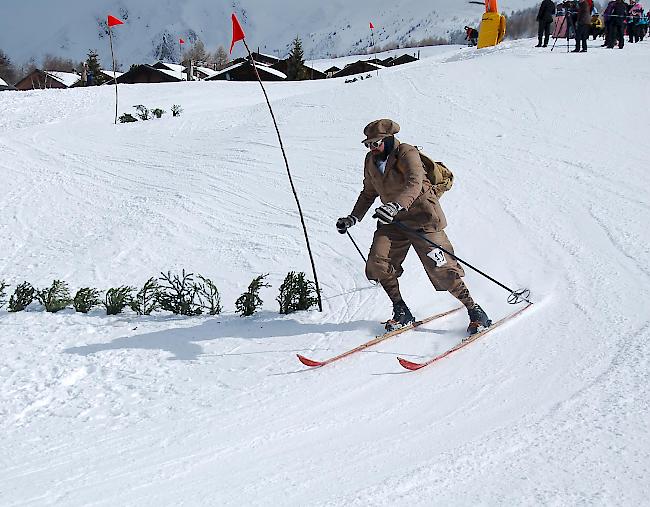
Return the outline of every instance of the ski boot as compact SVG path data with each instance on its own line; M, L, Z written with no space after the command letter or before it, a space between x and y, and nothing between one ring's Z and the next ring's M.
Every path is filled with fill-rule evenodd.
M472 308L468 309L468 313L470 321L467 331L469 335L473 335L489 327L492 323L492 322L482 308L476 303Z
M385 328L387 332L394 331L415 322L415 318L414 318L406 304L402 301L393 304L393 310L394 314L392 319L388 320L385 324Z

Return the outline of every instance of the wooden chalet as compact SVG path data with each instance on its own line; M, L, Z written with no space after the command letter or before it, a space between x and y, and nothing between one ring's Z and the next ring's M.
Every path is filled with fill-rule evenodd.
M13 86L9 84L1 78L0 79L0 91L4 91L15 90L17 89Z
M334 78L341 77L349 76L371 72L374 72L380 69L384 69L385 67L381 65L373 63L368 61L361 60L356 62L346 65L343 69L333 75Z
M324 79L328 77L325 72L323 72L303 64L302 67L309 79ZM288 73L288 59L284 59L286 60L281 60L274 64L269 67L275 69L287 75Z
M335 66L331 66L331 67L323 71L327 78L333 77L333 75L341 70L339 67Z
M253 59L256 63L261 63L266 65L271 66L281 61L281 59L271 55L261 53L259 52L251 52ZM248 60L251 58L247 55L246 60Z
M179 82L183 81L182 74L166 69L162 69L146 64L132 66L132 67L129 71L117 77L117 83L122 84L153 83L162 83ZM114 80L111 79L108 83L113 84Z
M35 69L30 73L15 84L15 88L18 90L49 89L66 89L72 87L81 79L78 74L70 72L48 71L39 69Z
M206 81L224 80L231 81L257 81L254 67L250 61L244 61L228 67L218 72L214 75L206 79ZM275 69L262 65L257 65L258 72L262 81L283 81L287 79L286 74Z
M409 54L404 54L400 56L392 59L391 61L386 64L383 65L387 66L395 66L413 62L418 61L418 58L415 57Z

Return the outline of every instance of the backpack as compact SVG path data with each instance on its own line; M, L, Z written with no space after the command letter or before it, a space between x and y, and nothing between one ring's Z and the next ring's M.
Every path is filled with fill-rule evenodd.
M442 194L451 188L453 184L454 176L452 172L447 168L443 162L433 160L425 154L418 148L419 154L427 176L432 185L436 197L440 198Z

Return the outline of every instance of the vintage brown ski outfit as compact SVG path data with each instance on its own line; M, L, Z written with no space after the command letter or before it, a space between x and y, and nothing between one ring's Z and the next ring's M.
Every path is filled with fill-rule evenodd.
M362 220L378 196L382 203L400 209L392 216L409 228L416 230L433 242L452 253L453 248L444 230L447 224L444 213L427 177L417 147L400 142L393 137L399 130L399 125L392 120L382 119L369 124L364 131L367 137L365 144L382 140L391 152L384 154L384 161L373 150L365 156L363 188L350 215L337 221L338 232L344 232L358 221ZM477 307L462 279L464 272L462 266L452 257L392 223L385 224L380 222L374 235L366 266L366 277L380 283L393 303L394 308L402 304L410 316L401 294L398 279L403 273L402 265L411 246L416 252L431 282L437 291L449 291L469 309ZM380 216L382 207L376 209L376 216ZM347 225L342 229L341 220Z

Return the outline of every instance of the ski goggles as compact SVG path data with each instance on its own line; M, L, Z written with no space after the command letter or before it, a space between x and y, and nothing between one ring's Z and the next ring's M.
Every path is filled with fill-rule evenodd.
M377 148L385 141L382 139L375 141L366 141L363 143L365 147L369 149Z

